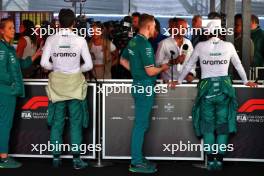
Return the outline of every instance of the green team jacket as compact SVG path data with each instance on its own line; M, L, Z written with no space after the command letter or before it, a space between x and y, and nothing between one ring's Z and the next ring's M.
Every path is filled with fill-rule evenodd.
M21 71L21 68L28 68L32 63L31 57L27 57L26 59L20 59L16 57L16 52L14 47L8 43L3 40L0 40L0 93L3 94L16 96L23 97L25 96L24 86L23 79Z
M254 43L254 51L253 66L258 67L263 67L264 65L264 31L259 27L257 28L256 29L251 31L251 37Z
M228 123L228 127L229 133L234 133L237 131L236 120L237 110L238 106L236 98L235 90L232 86L231 80L229 76L225 76L223 77L219 77L220 79L220 87L222 87L222 92L228 96L229 98L229 108ZM200 107L202 99L207 95L207 93L212 85L214 83L210 81L210 77L206 79L202 79L197 86L198 88L198 94L196 98L195 103L192 110L192 115L193 125L195 133L198 137L199 137L203 136L200 130Z

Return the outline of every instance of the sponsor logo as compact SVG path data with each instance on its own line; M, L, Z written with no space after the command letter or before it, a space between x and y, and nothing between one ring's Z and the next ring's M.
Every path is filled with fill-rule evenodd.
M203 59L202 64L207 65L219 65L228 64L228 61L226 60L204 60Z
M168 120L170 118L166 117L154 117L156 116L152 117L152 120Z
M238 109L238 112L243 113L241 112L248 113L256 111L264 110L264 99L251 99L247 101Z
M26 103L22 108L24 110L36 110L41 107L47 107L48 105L48 97L46 96L36 96L32 98L27 102Z
M53 56L56 57L75 57L78 55L75 53L53 53Z
M128 49L128 51L130 55L134 55L134 51L130 49Z
M173 112L173 111L175 108L175 106L170 103L169 103L165 105L164 106L165 112Z
M48 106L48 97L46 96L35 96L26 102L24 106L22 106L21 118L25 120L36 119L46 119L47 117L47 111L43 112L36 111L40 108L47 108Z
M115 120L122 120L124 118L120 117L113 117L110 119Z
M247 122L248 118L247 118L246 114L239 114L241 115L237 115L237 122L242 123L243 123Z
M221 56L223 54L219 53L210 53L210 56Z
M32 112L30 111L23 111L21 114L21 118L24 119L28 120L31 119L32 119Z
M244 122L251 123L264 123L264 115L262 114L250 114L257 111L260 112L264 112L264 99L249 99L251 100L247 100L238 110L237 121L240 123L246 123Z

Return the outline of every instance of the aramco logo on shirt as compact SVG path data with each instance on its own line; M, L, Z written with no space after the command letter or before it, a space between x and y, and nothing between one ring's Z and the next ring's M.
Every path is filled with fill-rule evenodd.
M53 53L53 56L56 57L75 57L78 55L75 53Z
M228 60L204 60L203 59L202 64L207 65L219 65L228 64Z

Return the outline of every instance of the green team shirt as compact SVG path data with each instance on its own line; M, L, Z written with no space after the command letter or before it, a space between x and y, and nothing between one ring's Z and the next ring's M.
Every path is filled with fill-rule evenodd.
M147 38L142 35L138 34L134 38L130 40L126 48L123 50L122 55L123 58L128 60L130 65L130 69L132 76L134 80L155 80L158 78L155 76L148 76L145 70L145 68L155 66L155 61L153 48Z

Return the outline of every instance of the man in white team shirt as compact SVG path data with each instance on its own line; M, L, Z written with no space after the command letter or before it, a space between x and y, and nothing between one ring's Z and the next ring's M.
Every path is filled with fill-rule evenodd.
M63 151L62 150L61 145L63 142L62 138L66 114L66 108L68 108L70 125L71 151L70 151L73 155L73 165L74 169L82 169L88 166L80 157L80 146L82 142L82 128L88 127L88 112L86 99L87 87L87 83L83 74L81 73L91 70L93 66L91 56L85 39L77 35L72 31L75 20L75 15L73 11L69 9L62 9L59 14L60 30L54 35L48 38L43 49L43 53L41 61L41 66L52 71L49 75L49 82L46 90L50 101L48 109L48 123L51 127L50 141L54 146L58 146L53 151L53 166L58 168L61 164L61 160L60 156ZM81 57L83 58L84 64L81 65ZM49 61L51 57L52 62Z
M234 47L232 43L223 41L218 37L216 28L219 28L215 22L210 22L207 27L207 30L211 33L208 41L198 43L191 57L182 72L176 84L182 83L183 80L199 59L202 73L202 78L198 85L198 94L192 112L193 124L196 135L204 139L204 149L207 155L208 161L207 166L208 170L221 170L223 165L223 158L228 148L220 147L223 146L228 147L228 137L230 133L234 133L237 131L236 126L236 115L237 105L234 88L232 87L232 83L228 74L228 68L231 61L238 72L244 84L250 87L256 87L257 84L248 81L246 74ZM218 151L213 151L213 146L214 148L217 146Z
M173 76L173 80L177 80L181 72L183 67L185 66L193 51L193 47L191 41L185 38L182 30L182 34L180 31L181 30L187 29L187 24L186 20L178 18L177 18L173 26L170 26L174 29L172 31L177 32L175 31L177 28L178 32L179 33L175 34L172 33L172 36L165 39L159 43L156 55L155 58L157 66L158 65L169 63L173 64L174 65L170 67L170 69L165 72L161 73L161 78L166 82L172 80ZM195 67L194 67L189 73L186 78L187 82L191 82L194 78L196 76ZM171 52L173 52L173 62L171 59ZM187 49L183 48L187 46ZM172 73L171 69L173 69L173 73Z

